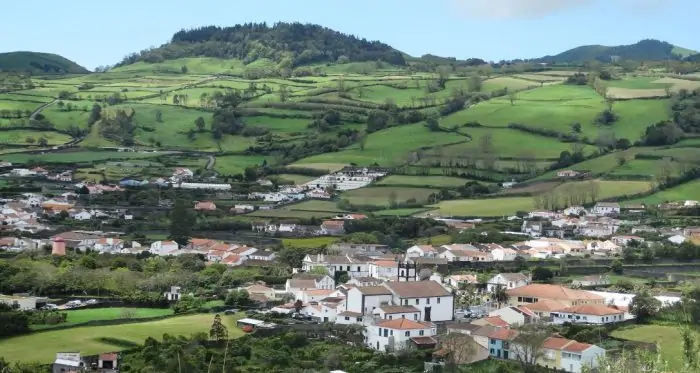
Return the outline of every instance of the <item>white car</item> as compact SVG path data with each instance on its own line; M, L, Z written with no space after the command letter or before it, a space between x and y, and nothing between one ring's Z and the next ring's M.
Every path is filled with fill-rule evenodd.
M85 303L89 305L96 304L99 302L95 299L89 299L91 300L87 300Z
M43 306L42 309L49 310L56 310L60 308L55 304L47 304Z

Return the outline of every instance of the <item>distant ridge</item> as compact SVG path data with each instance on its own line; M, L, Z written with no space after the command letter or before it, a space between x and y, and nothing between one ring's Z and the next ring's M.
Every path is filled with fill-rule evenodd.
M152 63L187 57L209 57L238 59L248 63L264 59L274 62L281 68L290 68L321 63L342 62L381 61L395 65L406 65L403 53L382 42L372 41L346 34L316 24L289 23L279 22L270 27L265 23L248 23L223 28L216 26L209 26L176 32L170 42L159 47L145 50L125 57L117 66L126 65L141 61Z
M87 69L70 60L59 55L47 53L24 51L18 51L14 52L0 53L0 70L4 71L19 72L23 72L33 74L79 74L90 73Z
M670 59L679 60L699 52L676 46L667 42L653 39L645 39L634 44L614 46L592 45L582 46L574 48L553 56L546 56L536 59L537 62L556 64L568 63L577 64L595 60L603 62L610 62L616 59L629 60L645 61L665 60Z

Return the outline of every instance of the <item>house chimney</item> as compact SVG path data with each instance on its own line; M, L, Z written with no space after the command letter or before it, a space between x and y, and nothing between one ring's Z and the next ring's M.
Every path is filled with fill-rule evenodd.
M61 237L57 237L53 239L52 246L52 255L61 256L65 256L65 241Z

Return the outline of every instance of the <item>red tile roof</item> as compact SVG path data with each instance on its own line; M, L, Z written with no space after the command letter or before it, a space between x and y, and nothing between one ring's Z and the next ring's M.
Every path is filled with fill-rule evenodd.
M575 342L563 348L564 351L578 353L582 352L593 346L594 345L574 341Z
M393 329L407 330L416 329L427 329L432 327L434 325L427 323L423 323L403 318L399 319L391 320L380 322L376 325L379 327Z
M510 327L510 324L504 320L499 316L493 316L491 317L486 317L484 320L491 325L505 328Z
M509 341L515 339L518 335L519 334L516 330L508 329L507 329L503 328L505 329L500 329L489 335L488 338L492 339Z

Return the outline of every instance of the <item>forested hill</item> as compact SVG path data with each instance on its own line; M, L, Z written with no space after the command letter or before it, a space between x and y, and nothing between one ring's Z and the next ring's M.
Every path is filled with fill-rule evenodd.
M588 61L597 60L603 62L610 62L615 58L626 60L646 61L673 60L680 59L696 52L676 46L667 42L651 39L647 39L631 45L609 46L595 45L581 46L553 56L547 56L537 59L538 62L552 63L571 63L578 64Z
M90 72L87 69L79 65L74 62L56 54L22 51L15 52L0 53L0 71L22 72L32 74L82 74Z
M274 61L281 68L291 68L303 65L328 62L375 61L379 60L396 65L404 65L405 61L402 53L386 44L376 41L370 41L345 34L315 24L287 23L277 23L271 27L264 23L249 23L225 28L210 26L180 31L174 34L170 43L127 56L119 65L125 65L141 61L152 63L184 57L211 57L239 59L249 63L265 58Z

